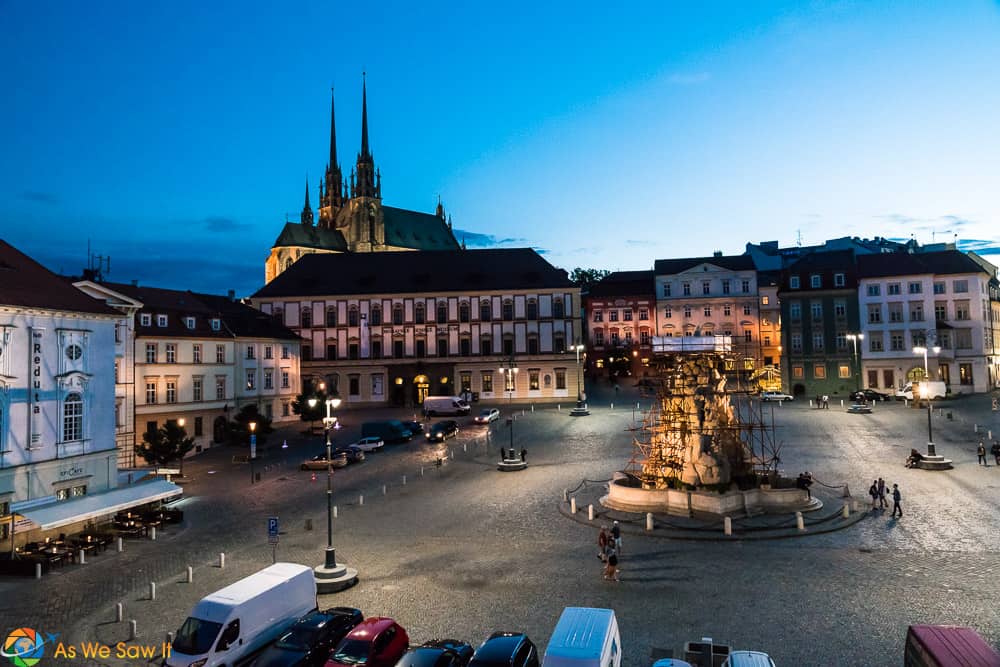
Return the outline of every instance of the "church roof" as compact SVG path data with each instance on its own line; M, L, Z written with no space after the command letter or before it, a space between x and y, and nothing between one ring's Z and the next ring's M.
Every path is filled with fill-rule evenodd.
M377 294L467 292L496 290L574 288L565 271L555 267L530 248L455 250L418 252L406 251L368 253L310 254L304 256L253 295L255 299L261 298Z
M287 222L272 247L281 247L294 246L346 252L348 248L346 241L340 231L321 227L316 227L293 222Z
M7 306L37 308L62 311L121 316L120 312L85 293L4 241L0 239L0 304Z
M459 245L451 230L442 218L436 215L387 206L383 206L385 241L388 245L424 250L459 250Z

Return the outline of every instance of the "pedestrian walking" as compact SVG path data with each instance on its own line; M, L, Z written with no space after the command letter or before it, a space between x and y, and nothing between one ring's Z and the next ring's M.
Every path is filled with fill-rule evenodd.
M823 405L824 409L829 409L829 396L827 395L823 395L822 400L823 398Z
M599 545L598 557L602 562L606 561L607 556L606 552L609 539L607 528L606 526L602 526L598 536L598 547Z
M901 518L903 514L900 503L901 501L901 494L898 487L898 484L893 484L892 496L893 500L893 504L892 517L894 518L898 510L899 517Z
M619 581L618 566L618 555L613 551L608 557L606 567L604 571L604 579L607 580Z
M622 541L619 522L615 520L612 526L611 533L614 543L615 551L620 554L622 547Z
M885 480L880 477L877 481L878 492L879 502L879 509L884 509L887 507L886 492L886 487Z
M522 462L526 463L526 457L527 453L526 448L522 448L520 454Z
M878 509L878 484L877 480L873 480L873 482L868 491L868 493L872 500L872 510Z
M986 455L986 450L983 439L981 438L978 445L977 449L978 463L984 466L988 466Z
M994 456L996 465L1000 467L1000 441L994 438L993 444L991 448L991 452Z

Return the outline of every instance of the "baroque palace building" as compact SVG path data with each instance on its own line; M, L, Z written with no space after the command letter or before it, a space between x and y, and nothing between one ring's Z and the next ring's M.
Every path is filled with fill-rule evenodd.
M323 179L319 185L319 209L317 222L310 204L309 187L306 182L304 206L298 223L287 222L277 238L265 263L265 283L269 283L304 255L319 253L360 253L415 250L458 250L460 246L453 233L451 222L439 200L435 214L425 213L387 206L382 201L381 176L369 146L366 87L363 83L363 94L360 150L348 179L341 169L337 152L334 102L331 96L331 121L329 159Z

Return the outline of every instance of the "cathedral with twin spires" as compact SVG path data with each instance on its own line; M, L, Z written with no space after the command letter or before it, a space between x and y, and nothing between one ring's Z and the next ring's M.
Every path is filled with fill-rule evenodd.
M363 83L361 147L348 179L342 172L337 155L334 102L331 96L331 124L329 158L319 189L318 222L310 204L308 182L306 186L304 206L298 223L287 222L273 245L265 266L265 283L270 282L303 255L311 253L356 253L405 250L455 250L460 248L440 200L434 214L425 213L387 206L382 203L381 176L369 147L366 84Z

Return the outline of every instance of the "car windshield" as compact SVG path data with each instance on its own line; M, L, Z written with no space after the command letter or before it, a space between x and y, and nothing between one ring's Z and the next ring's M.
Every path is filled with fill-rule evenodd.
M366 641L349 639L343 641L341 644L330 657L334 661L344 664L352 665L357 664L366 664L370 648L370 643Z
M309 627L300 627L292 629L279 638L275 645L276 647L284 649L307 651L313 644L317 635L317 628Z
M222 627L221 623L209 622L189 616L177 633L176 637L172 645L173 650L179 653L187 655L200 655L208 652L211 648Z

